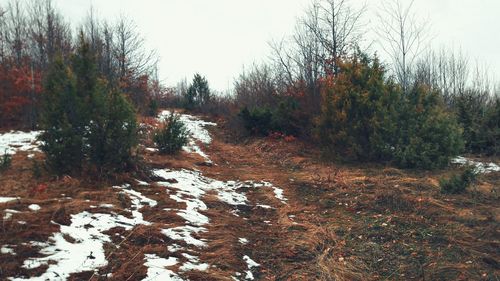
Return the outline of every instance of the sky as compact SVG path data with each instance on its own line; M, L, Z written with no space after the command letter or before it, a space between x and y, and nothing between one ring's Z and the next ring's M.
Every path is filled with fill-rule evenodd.
M76 25L81 22L93 5L99 16L111 21L122 15L134 20L148 47L156 50L160 57L160 76L167 85L174 85L183 78L191 79L194 73L199 73L207 77L212 88L223 91L232 87L234 80L245 66L265 60L270 54L269 42L274 39L278 40L291 33L298 18L312 0L127 0L55 0L56 4L66 17ZM431 42L434 47L446 46L461 50L475 60L487 66L496 80L500 81L500 4L500 0L416 0L414 5L415 11L421 19L431 23ZM350 0L355 5L367 2L368 10L365 19L368 27L374 26L377 20L374 15L382 0ZM370 31L367 36L376 42L375 38ZM379 45L374 44L375 51L380 50ZM1 4L8 0L0 0ZM411 0L401 0L406 3Z

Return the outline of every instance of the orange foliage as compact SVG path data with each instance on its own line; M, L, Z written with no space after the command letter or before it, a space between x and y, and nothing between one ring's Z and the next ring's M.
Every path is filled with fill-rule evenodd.
M38 97L42 91L41 74L39 71L33 70L28 65L18 66L9 66L7 63L0 66L0 126L13 125L19 125L28 119L29 110L37 101Z

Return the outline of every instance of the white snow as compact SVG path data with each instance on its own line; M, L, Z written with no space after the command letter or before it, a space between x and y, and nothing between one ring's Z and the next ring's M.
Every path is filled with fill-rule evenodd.
M36 212L37 211L38 211L42 208L37 204L32 204L28 206L29 209Z
M238 239L239 243L244 244L242 245L248 244L249 241L245 238L240 238Z
M168 237L174 240L184 241L186 244L193 245L197 247L206 247L206 242L200 239L194 238L193 235L201 232L205 232L207 228L200 227L196 227L185 225L187 226L175 227L176 228L162 229L162 233Z
M144 265L148 268L147 273L147 277L142 281L151 281L155 280L162 281L183 281L180 277L171 270L166 269L166 267L173 266L177 264L177 258L171 257L167 259L161 258L153 254L145 254L146 263Z
M19 211L10 209L5 209L4 211L5 213L3 217L3 220L10 220L8 219L12 218L13 214L20 213Z
M143 186L148 186L149 184L147 182L138 180L136 178L136 180L138 184L138 185Z
M0 197L0 203L5 203L13 201L20 199L21 198L15 197Z
M180 245L176 244L171 244L173 245L168 245L167 248L169 252L173 253L179 251L183 249Z
M16 153L18 151L39 151L38 147L39 143L36 138L40 135L41 131L22 132L20 131L11 131L11 132L0 134L0 155L6 153L11 155Z
M454 164L465 165L471 165L475 167L475 171L478 173L482 173L499 172L500 170L500 166L494 163L484 163L465 158L466 157L458 157L450 161Z
M186 253L181 254L186 258L188 259L188 262L184 263L179 269L184 272L189 271L195 270L200 271L204 271L208 269L209 265L205 263L200 263L199 258L188 254Z
M15 251L10 246L6 245L5 245L1 247L0 252L1 254L5 254L16 255Z
M112 208L115 206L112 204L102 203L104 204L100 204L99 207L104 208Z
M143 220L143 217L139 210L144 204L156 204L156 201L152 200L133 190L124 190L131 198L133 207L132 212L132 218L128 218L121 215L83 212L75 215L71 215L71 224L68 226L64 225L60 225L60 232L52 235L49 239L49 243L42 246L40 253L46 256L39 258L31 258L25 261L23 267L30 269L44 265L48 266L47 270L39 277L34 277L28 280L65 280L72 274L87 271L91 271L107 265L104 250L104 244L112 242L110 237L103 233L115 227L122 227L127 230L131 229L136 225L150 223ZM73 241L67 241L64 237L70 237ZM25 280L22 278L17 278L11 280Z
M254 277L252 271L251 273L251 269L255 267L259 267L261 265L252 260L249 256L245 255L243 258L247 264L248 270L246 273L245 279L250 280L254 280Z
M257 204L256 206L264 209L271 209L274 208L268 205L261 204Z

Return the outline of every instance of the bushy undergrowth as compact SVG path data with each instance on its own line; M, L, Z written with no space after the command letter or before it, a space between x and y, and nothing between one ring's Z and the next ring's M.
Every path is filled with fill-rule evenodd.
M308 120L301 115L299 102L289 97L282 100L277 106L276 108L266 107L257 107L250 109L246 106L240 111L238 115L241 119L247 131L254 135L266 136L273 132L279 132L288 135L298 136L302 134L304 130L303 130Z
M458 120L464 129L464 133L465 147L468 152L475 153L480 153L490 155L498 155L500 151L500 97L489 97L485 94L474 90L469 90L453 98L452 103L452 107L457 114Z
M179 120L179 116L173 113L171 113L167 118L164 123L162 128L158 130L154 133L153 139L158 148L160 153L167 154L174 154L180 151L185 144L186 146L188 139L188 134L186 129L183 123Z
M445 108L438 94L421 85L416 84L410 92L406 94L396 85L384 77L385 71L378 62L360 54L339 64L340 75L328 77L324 82L323 89L322 110L318 118L317 134L319 141L327 152L350 161L391 161L403 168L415 168L432 169L444 167L448 164L451 158L461 152L463 147L462 132L453 115L446 112Z
M457 175L456 174L447 179L444 178L439 181L441 192L445 194L460 194L466 192L467 189L476 182L477 178L477 173L474 167L467 167L461 174Z

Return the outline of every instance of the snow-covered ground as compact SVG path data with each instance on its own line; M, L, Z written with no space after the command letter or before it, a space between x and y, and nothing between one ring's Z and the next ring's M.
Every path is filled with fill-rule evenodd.
M212 219L203 213L209 209L204 201L207 195L214 195L221 201L232 207L231 213L238 217L238 205L252 205L246 193L256 188L267 188L282 205L287 201L282 190L268 182L238 181L221 181L206 177L200 171L157 169L152 173L163 180L155 184L165 188L165 193L173 200L180 203L181 208L167 208L162 212L173 212L184 220L184 225L166 226L161 230L162 234L171 239L169 244L165 246L167 255L159 255L145 252L144 264L147 268L147 277L143 280L183 280L179 274L193 270L206 272L211 266L195 255L205 249L210 241L203 238L203 233L207 232ZM111 237L104 232L116 227L130 230L139 225L149 225L153 223L145 220L141 210L145 206L156 207L159 203L127 185L113 188L116 193L121 193L130 199L131 207L127 210L131 215L127 217L113 212L114 205L104 202L97 205L102 208L110 208L109 213L91 213L86 211L71 215L71 225L60 225L60 231L52 235L46 243L31 242L32 245L39 247L42 257L30 258L24 261L23 267L30 269L46 266L43 274L28 280L67 280L71 274L89 271L96 271L108 264L104 249L105 244L112 242ZM190 153L197 153L209 161L209 157L200 149L199 144L209 145L212 139L205 127L217 125L183 113L179 118L185 125L190 135L189 144L183 149ZM20 150L37 150L36 137L39 132L25 133L12 132L0 136L0 145L8 148L10 153ZM252 269L260 265L245 254L241 259L248 265L244 273L235 273L234 280L253 280ZM5 244L2 248L2 253L15 254L14 248ZM27 211L36 212L43 210L38 204L30 204ZM7 203L19 199L11 197L0 197L0 203ZM153 188L150 182L136 181L143 188ZM19 211L6 212L3 219L9 219ZM242 245L248 244L250 240L240 237L237 242ZM163 120L170 112L163 110L158 119ZM259 207L269 209L273 206L254 203ZM176 253L176 257L168 257L168 253ZM27 280L22 278L11 278L11 280Z
M0 155L6 153L11 155L16 153L18 151L38 151L39 141L38 143L37 139L41 132L39 131L24 132L18 131L13 131L9 132L0 134Z
M41 276L26 279L22 278L11 278L11 280L67 280L71 274L88 271L93 271L107 265L108 262L105 256L104 244L112 242L110 238L105 232L115 227L121 227L128 230L139 224L150 224L143 217L139 210L145 205L155 206L157 202L143 196L139 192L128 189L128 185L117 188L129 196L132 202L132 219L121 215L102 213L90 213L85 211L71 216L71 224L68 226L64 225L60 225L60 232L52 235L47 243L38 246L42 246L40 252L45 257L37 258L32 258L25 261L23 267L30 269L37 268L43 265L49 266ZM70 237L75 242L70 242L64 237Z
M454 164L465 165L470 165L475 167L476 172L481 173L487 173L496 172L500 171L500 166L494 163L486 163L480 162L465 158L466 157L458 157L452 160L453 165Z

